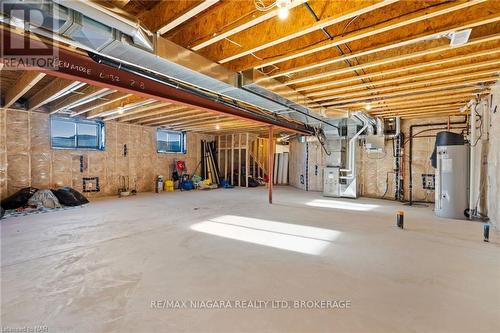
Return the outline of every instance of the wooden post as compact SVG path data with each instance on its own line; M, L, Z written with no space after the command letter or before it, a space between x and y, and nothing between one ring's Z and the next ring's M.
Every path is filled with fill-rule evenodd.
M238 136L238 186L241 187L241 181L242 175L241 177L242 164L241 143L241 133L239 133Z
M234 144L234 134L232 134L231 137L231 172L230 170L231 182L230 180L231 185L235 185L233 184L234 180Z
M221 135L218 135L217 138L217 149L216 154L217 152L218 165L219 171L221 168Z
M269 203L272 204L272 198L273 178L273 162L274 158L273 149L273 126L269 126L269 132L268 153L268 178L269 198Z
M224 178L227 182L228 180L228 156L229 156L228 152L229 150L228 143L229 141L227 133L225 136L224 147L224 153L225 151L224 158Z

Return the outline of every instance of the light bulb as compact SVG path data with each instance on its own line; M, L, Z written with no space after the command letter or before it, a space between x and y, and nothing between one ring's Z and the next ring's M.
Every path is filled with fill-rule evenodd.
M372 107L370 103L367 103L365 106L365 110L368 111L370 111Z
M217 124L215 127L216 130L219 130L220 129L220 125Z
M278 17L282 20L286 19L288 16L289 12L288 8L284 7L278 10Z

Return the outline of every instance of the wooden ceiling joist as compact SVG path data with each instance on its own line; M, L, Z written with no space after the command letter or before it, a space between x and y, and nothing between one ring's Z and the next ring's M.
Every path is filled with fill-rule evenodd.
M15 83L5 94L5 101L3 107L8 108L20 98L25 94L37 83L45 76L45 73L34 71L24 71Z
M260 124L253 123L249 122L240 122L242 123L235 122L230 123L222 124L220 123L218 127L214 125L206 126L191 126L183 130L199 132L214 133L219 133L231 131L245 131L245 132L253 130L262 129L267 129L267 127Z
M108 113L117 109L120 107L122 107L143 101L145 101L145 98L132 94L124 98L114 101L103 106L100 106L89 111L86 116L89 119L93 119L99 117L104 117Z
M260 12L260 15L252 15L247 18L231 24L223 29L197 41L192 45L187 47L193 50L197 51L227 38L240 32L250 28L275 17L278 15L278 9L274 9L266 12ZM308 0L293 0L290 6L290 10L302 4Z
M374 115L374 116L382 114L390 113L395 112L405 112L409 111L426 110L444 109L455 108L459 108L463 106L463 103L443 103L445 104L440 104L422 107L419 106L410 108L399 108L395 107L386 109L387 108L376 110L372 110L368 112L370 115Z
M424 9L408 14L362 29L348 33L340 37L306 48L303 50L293 52L289 54L272 58L255 65L254 68L260 68L265 67L294 59L315 53L361 39L370 37L392 30L397 29L438 16L443 15L475 5L485 2L487 0L472 0L468 1L450 2Z
M186 110L173 113L169 115L160 117L155 117L137 122L137 123L145 125L149 122L150 124L163 123L170 121L174 122L184 120L196 118L200 116L200 111L198 110L191 110Z
M314 99L315 102L321 102L331 100L340 100L351 97L362 97L366 95L374 95L370 97L380 96L378 94L390 91L399 91L395 94L404 94L407 92L414 93L432 90L445 89L462 86L471 83L477 83L477 77L486 76L489 78L498 78L497 74L500 70L497 68L487 70L434 79L417 81L399 85L356 91L349 93L325 96L320 98ZM439 83L445 83L447 82L452 82L454 83L440 85ZM425 86L425 88L413 89L421 86ZM484 82L482 78L479 82Z
M184 11L180 13L174 18L165 25L161 27L156 32L161 35L166 33L178 26L212 6L219 2L219 0L204 0ZM167 1L170 3L179 3L182 1Z
M400 41L393 42L351 53L338 57L297 67L293 67L289 69L275 72L261 79L264 80L271 79L283 76L289 76L289 75L318 68L337 63L345 62L345 61L377 53L382 52L415 44L436 39L446 35L455 31L474 28L483 25L496 22L498 20L493 16L486 18L482 18L471 21L429 33L429 32L424 33L417 36L412 36Z
M187 116L192 117L197 117L201 115L199 110L188 109L185 107L177 107L168 112L164 112L158 115L159 116L148 117L145 119L138 120L137 123L142 124L155 123L159 122L172 120L177 121L180 119L185 119Z
M358 89L364 89L371 88L375 86L393 84L399 82L415 80L427 77L440 77L440 75L447 75L446 78L459 77L464 74L449 75L455 72L461 72L475 70L484 67L496 66L500 64L500 59L482 62L481 62L463 66L459 66L438 70L425 72L411 75L401 76L389 79L369 82L355 85L345 86L333 89L323 90L305 94L307 97L312 98L319 96L333 95L336 93L347 91L354 91ZM495 71L499 72L498 67Z
M292 39L297 38L318 30L322 29L331 25L345 21L391 4L392 4L400 0L380 0L368 6L363 2L350 2L353 4L353 8L347 13L340 13L334 17L327 18L314 23L309 26L277 39L268 42L245 50L237 54L225 58L218 61L220 63L226 63L242 57L279 44L284 43ZM480 1L484 0L477 0Z
M407 115L402 116L401 119L415 119L424 118L441 117L448 116L453 117L460 116L464 116L467 114L456 112L444 112L442 113L435 113L431 115L427 114L423 114Z
M455 112L459 111L461 107L457 106L457 107L435 108L427 109L423 110L418 108L406 111L393 111L377 114L375 115L378 117L385 116L383 117L400 115L419 114L430 114L438 112Z
M104 118L105 121L114 120L120 117L120 121L135 121L153 116L163 115L175 113L182 110L186 110L186 106L181 106L169 104L165 103L165 104L153 109L149 110L146 112L135 112L141 110L132 110L131 112L124 114L116 114L112 116Z
M305 86L297 87L294 89L300 92L307 90L316 90L334 85L339 85L345 83L382 76L390 75L407 72L408 71L418 70L430 67L452 63L457 63L461 61L472 59L476 59L480 57L492 56L500 52L500 48L496 48L492 49L477 52L433 61L423 62L412 65L394 68L358 76L349 77L344 79L332 80L325 82ZM349 70L345 69L330 72L328 76L333 76L351 72L351 68L358 67L354 66L349 68ZM368 67L360 66L359 69L364 69L370 67L374 67L382 65L381 61L373 63L367 63ZM500 39L500 33L494 38L496 39ZM386 64L385 60L383 64Z
M121 121L128 121L144 117L151 112L166 112L169 108L174 107L172 104L163 102L153 102L144 106L140 106L135 108L132 108L122 112L109 112L105 114L104 119L106 121L118 119Z
M421 58L429 55L442 53L450 50L449 44L444 46L438 47L421 51L378 60L371 62L349 67L324 72L313 75L288 80L284 83L291 85L325 78L337 75L356 71L393 63L399 62L416 58ZM468 43L457 47L463 47L464 47L499 39L500 39L500 34L497 35L479 38ZM491 49L492 54L498 52L499 48ZM420 67L427 67L427 63L423 63Z
M28 110L32 111L50 102L62 94L69 91L74 88L78 87L81 83L79 82L69 80L56 78L47 85L30 97L28 101Z
M75 91L69 96L60 101L49 104L49 110L50 114L56 113L62 110L68 110L72 107L75 106L75 107L86 103L114 92L114 91L107 88L96 87L88 85L80 91Z
M94 100L77 107L72 108L73 114L71 114L71 117L77 116L91 111L100 107L103 107L112 103L123 99L131 96L131 94L125 94L121 92L114 92L100 99Z
M197 123L182 125L166 125L175 130L199 129L207 129L207 130L211 129L216 130L216 128L225 128L243 125L247 126L252 123L244 120L226 119L222 119L224 120L208 122L203 124L195 124Z
M419 105L420 102L435 101L448 100L455 98L466 98L472 96L478 92L487 91L487 89L482 90L472 87L467 87L465 88L457 89L452 92L445 91L441 91L410 96L396 97L389 98L371 101L370 103L371 107L371 110L384 106L407 105ZM356 102L349 103L343 106L345 108L355 108L364 109L367 103L365 102L360 102L356 101Z
M495 82L499 78L497 74L493 76L489 76L484 78L480 78L468 80L450 84L446 84L426 87L424 88L412 89L395 92L388 93L384 94L379 94L371 96L366 96L339 100L323 104L321 105L326 107L331 106L336 106L351 102L362 102L360 101L368 102L378 98L382 98L386 99L390 97L400 96L405 95L410 95L404 97L408 97L413 96L417 98L419 97L414 95L416 94L428 92L433 92L444 91L448 93L453 93L453 90L462 88L468 85L472 85L485 82Z
M214 122L223 121L227 119L232 119L228 117L216 114L213 114L208 113L204 114L200 114L198 118L194 119L185 119L171 120L167 122L165 121L159 121L148 124L151 125L166 124L173 127L174 126L180 127L185 126L192 124L208 124L212 122Z

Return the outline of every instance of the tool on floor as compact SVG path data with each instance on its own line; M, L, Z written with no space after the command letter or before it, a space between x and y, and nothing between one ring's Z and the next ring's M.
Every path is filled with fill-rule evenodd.
M397 227L401 228L399 229L404 229L404 212L402 211L398 211L397 214Z
M483 227L483 241L485 242L489 242L489 232L490 228L489 224L485 224Z
M159 174L156 178L155 184L156 184L155 188L155 192L158 193L162 192L164 187L164 177L160 175Z

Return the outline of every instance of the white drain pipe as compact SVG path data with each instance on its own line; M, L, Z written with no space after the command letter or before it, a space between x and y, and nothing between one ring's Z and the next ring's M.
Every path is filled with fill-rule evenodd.
M348 151L349 157L348 155L347 168L345 169L340 169L341 172L345 172L348 174L345 176L341 176L338 178L345 179L351 179L355 178L356 169L355 164L355 146L357 138L368 128L369 124L365 121L363 121L364 125L361 130L356 133L349 141Z

